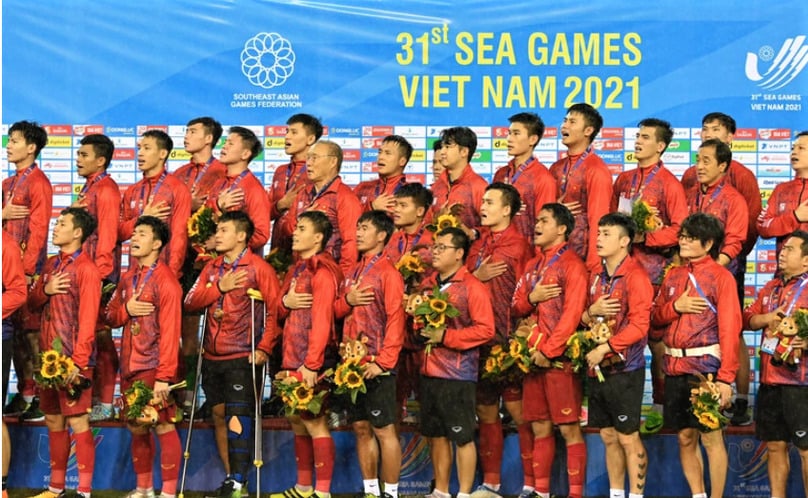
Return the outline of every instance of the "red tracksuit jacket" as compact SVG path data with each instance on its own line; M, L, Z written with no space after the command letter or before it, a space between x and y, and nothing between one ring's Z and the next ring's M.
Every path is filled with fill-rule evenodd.
M226 176L215 183L211 190L206 205L214 209L217 214L221 214L216 203L221 192L241 188L244 193L244 198L241 204L229 209L233 211L243 210L250 218L254 225L255 229L248 245L253 251L259 252L269 239L269 229L270 223L269 216L270 208L268 196L261 183L251 171L247 170L243 173L235 176Z
M436 215L442 208L458 204L465 206L459 216L464 225L469 228L474 228L480 226L480 220L479 209L482 203L482 198L488 184L480 175L475 172L469 164L455 181L450 181L448 171L444 171L431 186L434 200L432 214Z
M52 202L53 194L51 184L47 176L34 164L2 181L3 198L1 203L4 208L9 201L15 204L29 207L30 214L27 218L3 221L3 229L9 233L21 249L25 274L32 276L37 273L47 258L47 239L49 231L49 224L52 213Z
M172 174L184 184L192 195L201 198L207 198L209 195L214 185L226 176L226 167L218 161L219 160L212 156L206 163L196 163L190 162L182 166Z
M294 226L294 220L289 219L291 208L281 212L277 207L278 201L288 192L303 184L304 189L311 188L311 183L306 176L306 160L301 161L294 161L278 167L273 174L272 187L269 193L270 215L273 222L271 245L273 249L280 248L291 252L291 237Z
M799 222L793 212L808 196L806 189L808 185L808 178L796 178L780 184L775 187L768 201L767 208L759 217L756 226L759 234L765 238L777 237L776 254L778 258L783 244L790 234L797 230L808 230L808 222Z
M17 243L12 236L3 229L2 236L2 316L3 320L9 318L14 312L25 304L27 297L27 287L21 254Z
M533 156L525 163L517 166L513 159L506 165L500 168L494 174L493 182L501 182L513 185L519 193L522 201L522 209L512 218L512 224L516 225L518 232L529 241L532 241L536 219L541 208L545 204L555 202L557 198L555 180L544 165Z
M117 282L120 276L121 256L121 247L118 243L118 227L120 220L121 196L117 183L105 172L101 172L88 177L79 199L83 200L83 205L96 219L98 224L95 232L84 242L83 249L98 268L101 278Z
M354 187L354 192L359 199L364 212L372 210L372 202L381 194L394 195L400 187L407 183L406 176L402 174L385 179L379 178L362 182ZM392 210L388 211L392 215Z

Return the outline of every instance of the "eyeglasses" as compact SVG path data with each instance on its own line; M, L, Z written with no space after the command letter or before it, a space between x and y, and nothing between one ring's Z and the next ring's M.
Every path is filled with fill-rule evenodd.
M443 244L439 244L431 246L431 251L434 253L439 253L444 251L449 248L454 249L459 249L459 247L455 246L450 246Z
M681 241L689 242L693 242L697 240L697 237L687 235L683 234L679 234L677 238Z
M324 157L336 157L335 155L331 154L322 155L314 154L308 154L307 157L307 161L315 162Z

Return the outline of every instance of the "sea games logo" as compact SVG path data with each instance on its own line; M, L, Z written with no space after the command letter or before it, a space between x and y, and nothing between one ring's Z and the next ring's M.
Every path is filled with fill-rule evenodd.
M776 52L771 45L764 45L756 53L746 52L745 74L747 78L767 93L756 93L751 95L751 107L753 111L801 111L801 101L802 95L798 93L773 93L789 85L803 71L808 63L808 44L806 44L806 35L800 35L793 38L787 38Z
M269 33L263 32L257 34L246 41L240 55L241 71L251 85L265 89L270 89L284 85L294 72L296 58L291 42L278 33ZM296 108L303 107L298 94L294 93L234 93L231 108L268 108L273 107Z

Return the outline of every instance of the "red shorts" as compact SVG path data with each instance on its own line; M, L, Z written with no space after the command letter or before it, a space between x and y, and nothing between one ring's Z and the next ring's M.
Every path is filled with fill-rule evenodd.
M525 379L523 386L523 418L527 422L551 420L555 425L573 423L578 423L582 401L582 382L580 376L572 371L570 363L564 363L564 369L552 368L529 374Z
M67 391L62 389L42 388L40 391L40 409L47 415L78 416L90 413L92 406L92 388L84 389L76 400L70 399L67 395ZM93 379L93 368L89 368L80 373L88 379Z
M149 370L136 373L127 379L121 379L120 385L123 401L122 418L126 419L126 414L128 410L125 393L136 381L140 380L147 386L153 389L155 381L155 371ZM178 412L177 407L173 399L173 395L170 393L168 399L159 404L154 406L158 414L158 423L168 423L172 424L181 421L182 417Z

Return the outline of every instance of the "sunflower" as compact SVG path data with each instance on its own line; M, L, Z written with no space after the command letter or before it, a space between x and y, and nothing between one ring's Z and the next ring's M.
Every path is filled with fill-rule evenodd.
M361 387L362 383L363 383L363 379L359 373L353 370L351 370L346 374L345 379L345 383L348 388L355 389Z
M708 429L713 430L720 428L720 422L717 416L710 412L704 412L699 415L698 422L703 426Z
M431 310L437 313L444 313L446 310L448 305L446 301L442 299L438 298L433 298L429 300L429 305Z
M47 350L49 351L45 351L42 355L42 362L45 363L55 363L59 358L59 353L54 350Z
M522 349L522 344L520 341L514 340L510 342L509 349L509 354L514 357L516 357L522 354L523 348Z
M502 354L503 350L502 345L498 344L493 346L490 352L490 355L494 356L498 356Z
M408 271L416 273L422 273L425 269L423 263L420 258L416 256L412 256L406 261L404 266Z
M132 392L127 393L125 399L127 405L130 406L136 403L138 398L138 393L134 391L130 391Z
M458 219L454 215L450 214L443 214L437 217L436 224L437 230L440 231L446 228L453 227L458 227L459 223Z
M517 367L524 373L526 373L526 374L530 372L530 365L525 363L520 358L516 363Z
M334 378L334 382L338 387L343 385L345 382L345 373L347 369L346 366L348 364L340 364L335 370Z
M304 384L301 384L294 389L294 397L296 398L299 405L304 405L310 402L313 398L313 390Z
M188 219L187 224L187 228L188 236L191 237L197 236L199 233L198 219L196 214Z
M73 361L70 357L62 356L60 359L60 368L66 373L70 372L74 367L75 365Z
M490 356L486 359L484 368L485 372L492 372L496 370L498 366L498 362L496 357Z
M440 314L434 318L432 318L427 314L426 319L428 325L433 327L438 328L444 325L446 317L444 314Z
M46 363L42 365L40 372L43 378L48 379L52 379L56 378L59 374L59 366L54 363Z
M570 343L571 356L574 358L579 358L581 354L581 346L579 342L578 341L574 341L571 345Z

